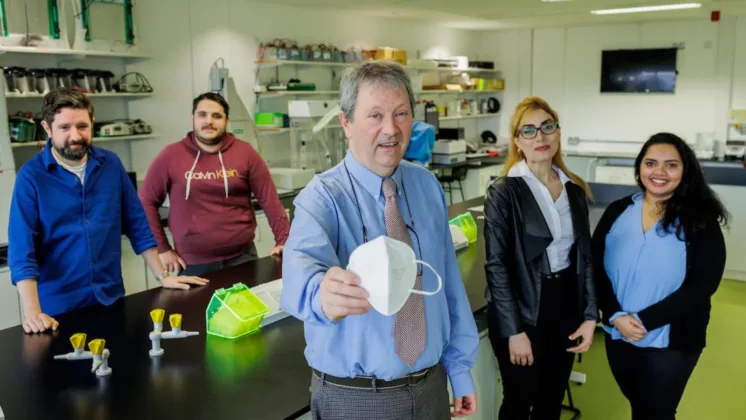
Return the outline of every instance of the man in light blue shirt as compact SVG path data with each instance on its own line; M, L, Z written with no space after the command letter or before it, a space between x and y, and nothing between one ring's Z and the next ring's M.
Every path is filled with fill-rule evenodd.
M478 334L457 263L449 228L444 194L435 176L422 167L402 160L411 133L414 96L409 79L401 66L392 63L368 62L351 70L343 79L340 89L340 118L349 142L349 150L342 163L315 178L295 199L295 214L283 260L283 278L282 309L305 322L306 357L313 371L311 408L314 418L369 419L450 419L446 376L450 379L454 400L454 416L459 417L476 412L476 394L471 372L477 354ZM443 279L443 291L424 298L424 332L416 329L411 336L425 337L419 345L415 360L409 365L397 350L401 337L394 334L397 315L385 316L371 308L358 277L345 269L352 251L365 242L386 234L392 212L390 206L398 206L396 217L403 220L417 258L430 264ZM437 290L437 277L428 270L417 270L421 275L421 291Z

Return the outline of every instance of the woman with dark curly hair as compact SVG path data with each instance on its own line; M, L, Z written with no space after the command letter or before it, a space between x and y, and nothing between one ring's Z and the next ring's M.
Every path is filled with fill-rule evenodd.
M622 392L631 404L633 419L673 420L687 383L705 346L705 336L711 309L710 299L719 286L724 269L726 253L724 239L720 225L727 225L728 212L704 179L703 172L693 151L681 138L669 133L654 134L644 145L635 162L636 181L643 192L616 201L607 208L594 233L593 241L596 287L606 335L607 357L613 374Z

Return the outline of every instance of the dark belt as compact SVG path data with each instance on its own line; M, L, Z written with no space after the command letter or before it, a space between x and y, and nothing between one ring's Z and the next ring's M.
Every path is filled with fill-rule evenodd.
M414 385L426 379L437 366L434 366L409 374L403 377L388 381L370 377L366 377L360 376L352 378L342 378L323 373L315 369L312 369L314 374L325 382L342 387L369 389L380 389L395 388L410 385Z

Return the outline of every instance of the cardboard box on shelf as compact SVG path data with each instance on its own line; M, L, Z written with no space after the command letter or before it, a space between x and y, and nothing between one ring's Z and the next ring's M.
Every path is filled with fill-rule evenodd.
M435 90L440 91L465 92L466 91L473 90L471 86L467 85L455 84L440 84L434 85L423 86L423 91Z
M407 65L407 51L388 47L380 47L375 50L374 56L373 56L375 60L387 60L396 61L403 65Z
M421 73L423 86L436 86L441 85L441 75L438 71L428 72L430 71Z

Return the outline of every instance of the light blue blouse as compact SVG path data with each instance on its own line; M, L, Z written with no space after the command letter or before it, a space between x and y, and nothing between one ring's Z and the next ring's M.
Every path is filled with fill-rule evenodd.
M621 315L632 314L636 317L637 313L664 299L680 288L686 275L686 243L678 239L672 227L669 231L664 231L659 221L645 233L642 228L643 194L639 193L633 196L633 203L617 219L606 237L604 267L623 311L613 315L612 320ZM667 348L669 344L670 324L649 332L641 341L632 344L641 347ZM621 339L627 341L616 328L604 326L605 330L615 339Z

